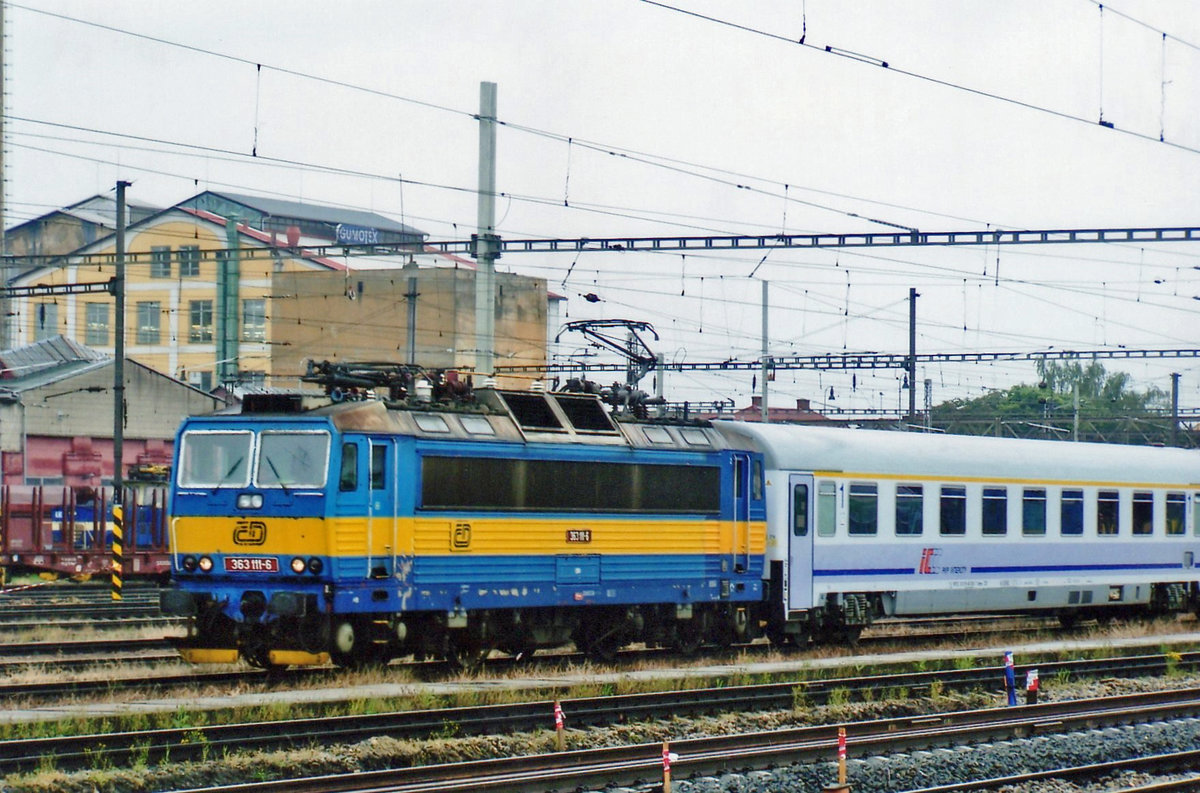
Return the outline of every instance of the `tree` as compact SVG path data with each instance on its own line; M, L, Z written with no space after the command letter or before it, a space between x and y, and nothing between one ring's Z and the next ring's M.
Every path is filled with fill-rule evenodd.
M1099 362L1057 361L1042 359L1035 364L1039 383L1015 385L1007 389L992 391L978 398L952 400L933 407L932 425L948 432L964 434L999 434L1070 439L1075 432L1075 393L1078 388L1080 440L1156 444L1170 442L1170 418L1161 410L1169 405L1167 395L1163 390L1152 387L1144 391L1135 390L1130 375L1123 372L1108 373Z

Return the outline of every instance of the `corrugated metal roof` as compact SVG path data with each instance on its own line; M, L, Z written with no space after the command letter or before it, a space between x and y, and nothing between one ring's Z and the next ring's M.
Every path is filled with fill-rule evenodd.
M52 384L95 370L112 366L112 359L104 358L100 360L63 362L51 365L21 377L9 380L0 380L4 387L16 392L21 393Z
M209 191L213 194L276 217L291 218L307 220L334 225L343 224L373 228L380 230L421 237L427 236L421 230L393 220L373 212L325 206L219 191Z
M14 349L0 351L0 377L7 379L22 378L44 370L68 364L99 361L109 359L103 353L83 345L63 335L58 335L48 339Z
M111 358L98 351L83 345L61 334L29 345L0 352L0 382L11 391L20 392L46 385L111 363Z

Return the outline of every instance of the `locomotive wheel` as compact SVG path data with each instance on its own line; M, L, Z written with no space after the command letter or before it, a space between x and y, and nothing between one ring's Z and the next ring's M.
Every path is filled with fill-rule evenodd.
M276 667L269 661L269 646L264 636L252 635L244 638L240 648L242 656L251 666L262 669L271 669Z
M593 638L589 641L583 649L591 660L601 663L611 663L616 660L621 643L615 632Z
M491 648L465 638L457 641L452 637L448 639L445 657L446 665L453 670L468 672L475 672L479 671L490 654Z
M338 666L349 668L361 668L368 665L385 663L387 659L387 652L385 647L378 646L371 642L368 628L357 621L343 620L334 625L330 649L331 660Z
M674 650L684 656L693 656L698 652L702 644L703 636L699 620L693 619L691 620L681 620L676 623L674 645Z

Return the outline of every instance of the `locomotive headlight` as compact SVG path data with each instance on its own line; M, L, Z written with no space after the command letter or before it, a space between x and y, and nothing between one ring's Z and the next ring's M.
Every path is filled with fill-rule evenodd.
M197 566L197 559L193 556L189 555L183 557L181 564L183 569L188 572L194 572Z
M306 568L306 563L304 559L297 557L291 560L290 566L293 572L297 574L302 574Z
M263 505L263 495L259 493L244 493L238 495L236 504L238 509L260 509Z
M311 573L318 576L323 570L323 563L321 559L317 557L313 557L308 560L308 568Z
M212 571L214 565L212 559L207 556L201 556L198 562L199 569L203 572L207 573Z

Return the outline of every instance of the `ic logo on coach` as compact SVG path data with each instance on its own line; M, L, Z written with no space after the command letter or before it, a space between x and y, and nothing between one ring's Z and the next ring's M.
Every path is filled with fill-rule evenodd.
M267 529L265 522L258 520L238 520L233 533L233 541L236 545L251 546L258 546L265 544Z

